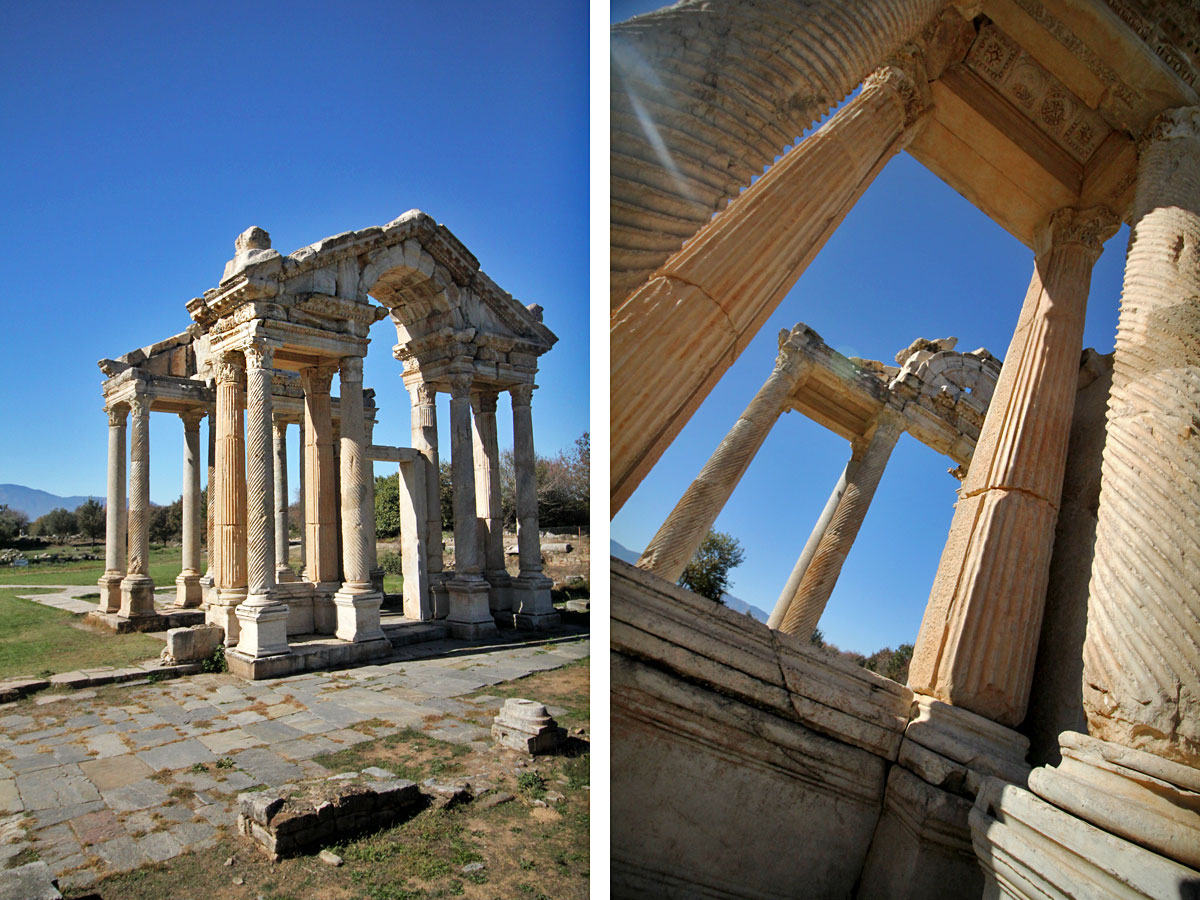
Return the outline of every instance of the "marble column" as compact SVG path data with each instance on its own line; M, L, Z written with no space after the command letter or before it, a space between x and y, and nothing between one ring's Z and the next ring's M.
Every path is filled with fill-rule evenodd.
M145 395L137 394L130 403L131 430L130 435L129 500L127 547L128 551L127 572L121 583L121 600L118 616L128 619L144 618L156 615L154 604L154 583L148 573L149 561L149 529L150 507L149 470L149 400Z
M909 676L910 688L1011 727L1024 719L1038 642L1076 391L1085 315L1092 269L1105 241L1120 225L1116 216L1104 207L1083 210L1061 209L1040 226L1035 236L1035 270L960 496L915 648Z
M887 161L904 149L925 119L930 100L924 67L915 55L901 65L888 65L867 79L860 93L811 136L803 141L710 221L611 315L611 473L612 513L617 512L723 374L739 356Z
M125 551L126 547L126 434L128 407L123 403L106 408L109 423L106 516L106 570L99 580L100 596L98 611L102 613L118 613L121 603L121 583L126 573Z
M200 579L202 594L202 602L201 607L206 609L212 597L215 582L214 571L214 560L217 556L215 520L215 495L214 491L216 464L216 410L214 405L207 409L207 479L205 493L206 505L206 533L205 542L207 554L206 571Z
M296 574L290 565L289 523L288 510L289 504L287 470L288 461L287 450L287 421L277 419L273 424L275 535L276 583L296 582Z
M201 524L200 517L201 495L201 482L200 425L206 414L206 410L200 409L179 414L184 427L183 487L182 498L182 571L176 579L177 595L175 604L176 608L191 608L200 606L202 598L200 582L201 550Z
M422 454L425 466L423 482L426 493L425 503L421 505L426 511L424 546L425 544L427 585L422 592L422 609L427 605L433 618L445 618L448 613L448 599L443 583L445 579L443 553L436 403L436 391L433 385L423 382L415 382L407 385L411 399L411 436L413 447Z
M854 445L852 449L852 457L845 467L794 566L768 620L768 627L775 631L779 628L808 567L831 521L846 490L852 466L857 466L858 446Z
M240 656L257 659L288 654L290 650L287 638L288 605L279 600L276 587L275 530L275 479L274 475L272 373L274 348L270 343L254 341L244 347L246 366L246 497L247 597L236 609L240 630L236 653Z
M903 414L886 407L877 419L871 437L856 449L848 468L846 489L829 524L822 537L779 626L779 630L806 639L812 635L835 586L844 562L852 547L893 449L904 430Z
M216 381L216 464L213 495L214 517L214 592L206 611L206 621L225 628L225 646L232 647L238 643L240 625L235 610L247 595L245 447L243 433L243 412L245 377L245 363L241 353L227 353L218 361Z
M368 495L367 479L371 477L371 462L366 454L362 382L362 357L344 357L340 366L340 468L341 515L344 581L333 598L336 614L336 636L340 639L357 643L386 640L380 626L380 609L384 595L373 588L370 578L370 557L368 543L375 541L367 505Z
M306 558L307 580L314 585L313 626L317 633L333 634L336 629L336 618L331 598L340 586L337 553L337 496L334 466L334 444L331 411L330 386L336 369L330 366L304 368L301 373L305 397L304 441Z
M491 587L489 603L493 613L512 609L511 579L506 569L503 541L503 521L500 490L500 469L496 414L498 394L494 391L479 391L472 396L473 422L473 448L476 494L476 514L479 525L479 539L483 548L484 560L484 576Z
M300 571L299 578L303 581L310 581L307 564L306 517L306 462L305 417L301 416L298 428L298 444L301 456L298 472L299 479L298 492L298 508L300 517L299 528Z
M514 464L518 547L520 572L512 582L514 623L519 629L550 629L559 624L560 618L553 605L550 590L553 582L543 575L538 516L536 473L531 404L535 384L523 384L510 389L513 418Z
M1108 411L1084 653L1084 707L1091 736L1191 767L1200 770L1200 491L1200 346L1195 338L1200 332L1200 106L1166 111L1149 127L1141 144Z
M649 543L637 562L637 566L673 583L677 581L699 547L777 420L788 407L789 398L810 372L812 364L802 353L788 331L780 335L780 346L773 370Z
M451 397L450 408L455 557L454 576L446 582L449 604L447 624L455 637L471 639L496 634L496 626L489 607L489 585L483 577L483 557L476 515L471 403L472 376L466 373L450 377Z
M384 581L385 573L378 561L377 532L377 525L375 501L375 476L374 459L368 455L364 456L366 471L365 477L366 495L364 503L367 516L367 561L372 589L384 596ZM376 411L372 408L370 416L364 415L364 448L373 446L373 434L376 422L373 417Z

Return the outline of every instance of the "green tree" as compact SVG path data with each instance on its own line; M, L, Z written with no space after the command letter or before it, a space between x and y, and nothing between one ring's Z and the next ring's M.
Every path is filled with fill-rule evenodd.
M440 511L443 530L451 530L453 526L453 491L450 459L441 459L439 465L439 489Z
M811 644L819 648L826 648L826 642L823 633L819 627L813 630L813 632L809 639Z
M6 504L0 504L0 545L10 543L16 540L29 523L28 516L19 510L10 509Z
M151 504L149 527L149 538L151 542L163 544L173 541L178 541L182 539L182 496L172 503L165 506Z
M730 585L729 572L743 562L744 554L739 541L728 534L710 529L693 558L685 568L679 579L679 585L719 603L723 603L722 595Z
M75 515L79 531L93 543L106 534L106 514L105 507L94 499L90 498L75 509Z
M376 539L391 540L399 537L401 529L399 491L399 472L386 476L376 476L375 484Z
M40 537L65 537L79 532L78 524L74 513L62 508L56 508L36 520L32 527L32 533Z

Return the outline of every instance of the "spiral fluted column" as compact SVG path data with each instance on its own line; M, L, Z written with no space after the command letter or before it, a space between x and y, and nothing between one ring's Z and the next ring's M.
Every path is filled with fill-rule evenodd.
M612 304L619 304L777 156L905 42L913 38L945 4L940 0L815 0L801 4L777 0L753 4L726 0L691 0L614 25L611 35L611 182L610 223Z
M1200 492L1200 345L1195 337L1200 333L1200 106L1167 111L1151 126L1141 148L1115 355L1102 468L1096 544L1089 594L1088 623L1084 649L1084 706L1091 735L1200 769Z
M891 454L905 426L902 414L891 409L885 409L877 420L872 434L864 449L848 470L846 488L791 601L779 627L780 631L807 639L813 634L835 586L846 558L852 548Z
M184 429L183 483L182 504L182 571L176 579L177 595L175 605L178 609L198 607L201 602L200 572L201 558L200 547L201 525L200 519L201 465L199 427L206 414L205 409L187 411L180 414Z
M218 361L216 378L216 464L213 495L215 544L213 565L215 588L206 611L207 621L225 628L225 646L235 646L238 640L239 626L234 608L246 598L246 501L245 456L243 429L244 360L240 353L227 353Z
M636 565L670 582L676 582L696 552L775 423L787 408L789 398L811 371L811 362L800 354L787 332L780 334L780 349L771 373L649 543Z
M106 558L105 572L98 581L100 596L98 611L102 613L118 613L121 603L121 583L126 573L125 551L126 547L126 434L128 407L122 403L106 408L109 425L108 448L105 554Z
M1038 643L1077 385L1085 314L1092 270L1106 240L1120 226L1117 217L1104 206L1085 210L1061 209L1035 234L1036 266L962 489L919 634L908 676L911 688L1011 727L1021 723L1025 714Z
M368 490L366 482L371 464L366 455L362 383L363 361L361 357L344 357L340 364L341 427L340 432L340 478L343 567L345 580L333 598L337 619L336 637L353 642L385 639L380 627L380 607L384 596L371 585L368 541L374 542L374 531L369 529L369 517L366 505Z
M127 573L121 583L121 601L118 615L124 618L136 618L154 615L154 583L148 574L150 502L149 473L150 456L149 435L150 400L142 394L136 394L130 403L130 421L129 505L127 545Z
M613 312L610 320L611 368L611 474L612 512L617 512L710 391L772 313L883 166L916 134L931 103L921 56L912 53L902 64L888 65L869 76L860 93L810 137L799 144L706 225Z

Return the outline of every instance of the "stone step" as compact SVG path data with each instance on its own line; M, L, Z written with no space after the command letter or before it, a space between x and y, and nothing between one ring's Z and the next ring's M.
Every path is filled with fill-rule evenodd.
M439 622L423 622L407 620L406 621L389 623L385 620L381 625L382 629L394 648L412 644L441 640L448 636L448 629L446 625Z

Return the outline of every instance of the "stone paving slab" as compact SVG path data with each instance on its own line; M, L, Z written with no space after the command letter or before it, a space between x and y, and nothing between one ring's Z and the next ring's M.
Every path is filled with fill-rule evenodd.
M449 640L403 646L390 660L357 669L311 673L251 683L229 675L197 674L190 678L114 688L102 698L93 691L24 699L0 705L0 865L28 848L34 850L64 887L87 888L108 873L163 861L216 843L219 828L234 827L238 791L332 774L313 758L411 725L442 739L464 743L491 739L478 720L500 697L463 702L463 694L589 655L587 635L562 638L535 638L529 647L510 637L480 648ZM85 672L90 677L110 678L124 670L108 669ZM372 721L371 732L358 726Z

